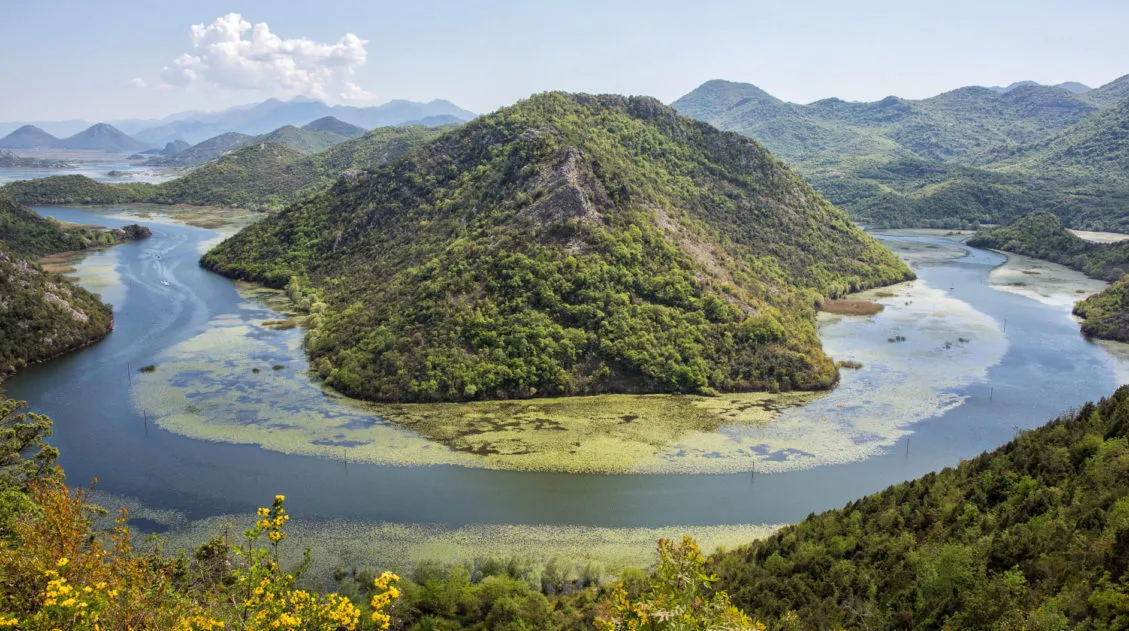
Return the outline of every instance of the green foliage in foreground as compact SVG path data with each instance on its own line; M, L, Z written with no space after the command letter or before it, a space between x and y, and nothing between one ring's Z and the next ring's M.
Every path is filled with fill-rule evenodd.
M21 258L34 258L55 253L103 247L131 240L146 238L151 235L149 229L135 224L111 229L62 223L41 216L0 194L0 250Z
M443 133L447 127L433 128L415 126L379 128L361 137L334 144L329 148L313 154L273 141L254 142L216 159L183 176L161 184L135 183L100 183L81 175L59 176L14 182L0 189L10 197L24 204L111 204L134 203L179 204L235 207L256 210L277 210L296 200L329 187L341 175L350 171L374 168ZM262 138L286 139L287 127ZM288 128L308 136L316 136L329 132L310 132Z
M1129 387L1122 387L1107 400L1085 406L1036 430L1021 433L1012 443L951 468L886 490L785 528L767 539L713 558L712 567L737 606L765 619L778 619L794 608L805 628L900 629L1129 629Z
M331 385L351 395L376 400L425 401L609 392L700 392L831 387L838 375L816 338L813 305L823 298L910 278L912 274L898 258L861 231L753 141L680 116L652 99L551 93L540 95L456 129L355 181L341 180L331 190L304 200L229 239L203 258L202 265L226 275L284 287L313 296L307 345L315 366Z

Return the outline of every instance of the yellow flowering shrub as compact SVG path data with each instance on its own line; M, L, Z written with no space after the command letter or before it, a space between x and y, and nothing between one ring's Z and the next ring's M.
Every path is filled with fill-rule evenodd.
M0 628L16 628L22 631L168 631L331 631L390 628L391 619L385 611L399 595L396 575L387 572L376 579L370 623L361 627L361 610L346 597L336 594L319 594L296 588L303 566L289 573L279 567L279 544L287 537L283 528L289 519L283 505L286 497L278 495L271 507L259 509L254 526L245 532L245 544L234 549L232 579L194 588L184 580L176 561L156 554L142 555L133 551L124 509L113 530L103 537L91 532L90 509L83 491L72 492L60 483L34 489L32 499L40 509L20 516L13 524L12 537L0 541Z
M61 483L51 483L44 486L31 488L30 498L40 509L19 515L11 524L11 537L0 541L0 627L15 627L25 631L64 629L76 631L97 631L169 629L191 604L173 589L173 564L167 559L136 554L133 549L124 509L112 531L98 537L91 532L91 509L83 491L71 491Z
M687 535L678 543L661 539L658 544L660 559L658 567L650 580L650 590L634 598L629 595L627 588L622 581L614 587L603 613L596 621L600 631L678 631L687 630L762 631L766 628L762 623L750 619L730 603L728 596L724 591L714 591L711 586L718 580L705 572L705 558L695 540Z

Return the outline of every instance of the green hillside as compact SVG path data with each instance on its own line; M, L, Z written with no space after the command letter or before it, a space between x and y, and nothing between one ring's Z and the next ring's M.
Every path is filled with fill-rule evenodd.
M81 250L106 246L150 236L149 230L136 224L123 227L110 229L59 223L41 216L0 194L0 249L18 258L35 258L60 252Z
M96 204L151 203L238 207L257 210L277 210L302 197L327 188L346 171L373 168L444 132L449 128L403 127L385 127L373 131L360 138L345 141L321 152L308 155L287 146L271 143L253 143L219 157L179 178L155 185L144 183L100 183L84 176L59 176L14 182L0 189L12 198L26 204Z
M1122 278L1104 290L1075 304L1073 313L1083 319L1081 327L1082 332L1089 336L1125 342L1129 342L1129 275Z
M319 371L336 387L352 395L381 400L442 400L604 392L669 392L830 387L838 377L815 335L813 303L857 289L896 282L913 275L898 258L866 235L755 142L685 118L652 99L551 93L538 95L447 133L367 175L346 179L225 241L201 261L214 271L279 287L298 277L291 291L316 296L307 346Z
M332 116L327 116L311 122L302 127L303 130L314 132L330 132L348 138L357 138L362 136L368 131L361 127L344 122Z
M149 166L176 167L193 167L206 163L247 144L252 141L253 137L248 135L235 132L228 132L201 142L169 156L151 158L144 165Z
M1129 270L1129 241L1105 244L1088 242L1069 232L1058 217L1051 213L1041 212L1029 214L1010 224L982 232L967 241L972 246L1006 251L1051 261L1079 270L1092 277L1112 282L1121 279Z
M152 187L142 201L158 203L176 203L209 206L229 206L249 208L263 208L281 205L288 200L287 192L292 192L294 184L288 177L287 166L304 155L301 151L279 144L262 142L252 144L225 155L181 177Z
M1089 404L1038 429L1022 433L1009 444L959 465L889 489L785 528L768 539L714 557L710 564L735 604L761 620L799 619L801 627L772 624L773 629L1129 629L1129 388L1124 387L1096 405Z
M284 146L298 151L304 154L315 153L323 150L345 141L350 137L329 131L322 131L302 129L293 126L287 125L268 133L256 137L250 141L250 145L272 143Z
M988 88L968 87L918 101L890 97L874 103L854 103L830 98L807 105L784 103L753 86L711 80L673 104L676 109L724 129L742 133L760 140L805 176L815 188L859 220L879 226L974 227L982 223L1004 223L1036 209L1052 210L1074 228L1129 231L1129 179L1126 175L1125 103L1108 102L1102 95L1119 94L1120 79L1097 90L1099 97L1075 94L1060 87L1022 85L1002 93Z
M134 225L110 230L61 224L44 218L0 195L0 333L0 380L24 366L51 358L101 339L113 328L111 310L94 295L59 276L45 272L31 260L46 254L104 246L149 236L149 229Z

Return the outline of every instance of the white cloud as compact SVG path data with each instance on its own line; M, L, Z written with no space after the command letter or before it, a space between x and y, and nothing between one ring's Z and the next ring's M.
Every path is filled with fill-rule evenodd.
M128 85L135 88L145 88L149 85L147 81L140 77L135 77L129 81Z
M283 39L271 32L266 22L253 25L237 13L230 13L207 25L199 24L190 27L191 51L181 55L162 69L161 80L168 85L186 87L202 84L226 89L262 91L280 95L303 95L324 100L335 92L343 99L358 100L372 97L371 93L348 80L366 61L366 41L349 32L336 43L320 43L304 38Z
M346 81L344 89L339 95L341 99L349 101L371 101L376 98L374 93L366 90L354 83Z

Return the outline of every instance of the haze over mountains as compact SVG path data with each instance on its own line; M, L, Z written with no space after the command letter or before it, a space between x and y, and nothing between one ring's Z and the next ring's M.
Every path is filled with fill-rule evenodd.
M435 126L470 120L476 115L443 99L424 103L396 100L375 107L335 106L304 98L297 98L286 101L272 98L260 103L214 112L185 112L157 120L114 121L93 126L83 121L43 122L33 124L17 123L0 123L0 134L10 134L0 141L0 148L15 149L82 149L95 148L108 151L135 151L164 147L167 143L178 140L195 144L226 133L235 132L251 136L267 133L287 125L300 127L326 117L332 117L353 128L364 130L385 126L416 124ZM59 139L51 130L60 135L76 134L102 135L107 127L123 136L132 135L133 144L120 139L100 143L81 138L71 142L71 138ZM353 129L346 136L355 138L358 133ZM92 133L90 127L99 128Z

